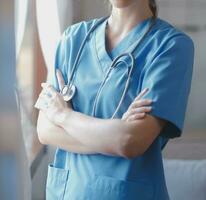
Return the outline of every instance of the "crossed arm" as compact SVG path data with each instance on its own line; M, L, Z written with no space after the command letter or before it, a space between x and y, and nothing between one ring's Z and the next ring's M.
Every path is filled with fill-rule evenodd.
M102 119L91 117L76 111L72 110L71 106L66 105L62 98L62 96L52 88L52 86L44 84L42 93L40 95L39 100L47 104L47 106L39 106L40 111L38 120L37 129L39 138L42 143L56 146L71 152L86 154L100 153L106 155L121 156L127 158L131 158L143 154L157 137L166 122L163 120L145 113L149 111L145 105L150 103L139 99L136 99L130 106L127 112L124 114L122 119ZM60 73L57 75L60 87L61 88L64 84ZM50 97L48 97L47 93L50 93Z
M42 144L55 146L65 150L68 151L76 153L89 154L98 153L90 147L88 147L75 138L73 137L68 133L61 127L56 125L49 120L43 111L40 110L37 125L37 130L39 139Z

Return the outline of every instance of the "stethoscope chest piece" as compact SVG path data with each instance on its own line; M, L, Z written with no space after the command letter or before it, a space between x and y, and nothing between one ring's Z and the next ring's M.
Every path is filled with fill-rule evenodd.
M69 85L65 85L62 90L61 93L63 97L64 101L70 101L73 97L75 95L76 89L75 85L71 84Z

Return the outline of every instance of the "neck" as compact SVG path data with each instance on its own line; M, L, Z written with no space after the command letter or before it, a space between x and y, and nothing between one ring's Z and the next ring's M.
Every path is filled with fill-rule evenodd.
M128 6L127 7L119 8L113 6L111 14L108 20L108 24L110 29L113 32L119 33L123 34L128 32L135 26L139 23L146 19L150 17L152 17L152 13L149 7L148 3L149 2L144 0L142 1L136 1Z

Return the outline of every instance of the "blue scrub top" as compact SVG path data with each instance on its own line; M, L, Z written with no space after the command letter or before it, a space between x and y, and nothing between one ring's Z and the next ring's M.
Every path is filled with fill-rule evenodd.
M161 151L163 147L170 138L179 137L182 133L188 98L190 91L193 67L194 49L192 40L185 34L175 28L167 22L157 17L155 25L138 48L134 51L135 59L135 65L130 82L130 86L122 105L116 117L120 118L137 95L146 87L150 89L144 98L149 98L153 100L151 115L167 120L167 124L149 148L144 154L133 159L126 159L122 157L108 156L100 154L88 155L77 154L58 149L56 151L54 162L49 165L47 183L47 199L96 200L165 200L169 199L168 192L166 187L162 161L162 156ZM100 24L91 35L83 50L75 77L74 83L77 88L77 92L72 100L72 104L75 111L91 115L94 101L98 89L104 77L106 71L115 57L124 52L137 40L144 34L150 23L150 17L133 28L126 36L111 52L107 52L105 42L105 35L106 21ZM89 21L84 21L70 26L65 30L59 43L56 55L56 61L55 68L59 68L62 72L66 81L67 82L78 51L83 40L90 27L95 23L97 19L93 19ZM99 99L95 117L102 118L110 118L119 102L128 74L129 67L122 64L112 70ZM54 76L47 80L58 90L56 77Z

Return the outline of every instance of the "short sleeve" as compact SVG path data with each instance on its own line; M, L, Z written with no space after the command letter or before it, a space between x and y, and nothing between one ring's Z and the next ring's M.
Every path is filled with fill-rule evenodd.
M63 75L65 82L67 82L66 66L68 62L67 60L68 48L67 44L68 38L68 30L70 29L66 29L61 36L58 43L55 54L55 64L54 68L49 71L47 77L47 83L51 84L58 92L59 90L58 83L56 75L56 70L59 69L60 69Z
M192 41L186 34L181 36L177 36L171 39L158 50L158 54L154 57L150 64L145 67L144 70L142 82L142 89L149 88L149 92L145 96L144 98L148 98L153 100L152 106L152 110L150 114L165 120L168 122L159 135L166 138L171 138L178 137L181 135L183 128L187 105L191 86L192 74L193 70L194 50L194 46Z

